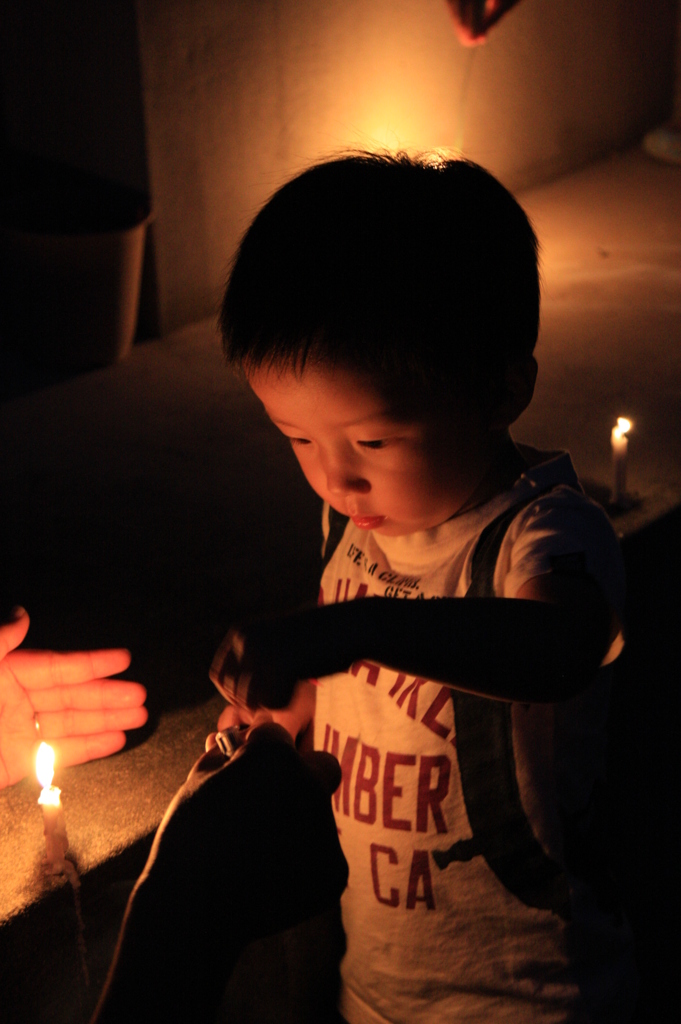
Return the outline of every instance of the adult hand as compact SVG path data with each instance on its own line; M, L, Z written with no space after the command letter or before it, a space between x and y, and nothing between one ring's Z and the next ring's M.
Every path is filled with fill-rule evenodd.
M238 953L251 939L287 928L336 904L347 882L347 865L339 843L329 795L341 784L340 765L329 753L298 754L287 731L272 722L254 726L245 745L228 762L215 746L201 757L169 807L157 832L149 859L129 901L113 965L95 1019L99 1023L124 1020L212 1020Z
M466 46L473 46L485 43L488 31L520 0L446 0L455 23L455 29L460 42Z
M26 636L30 619L24 609L16 609L11 621L0 625L0 788L20 780L32 770L32 761L37 741L44 740L54 746L56 763L61 766L72 765L112 754L125 746L125 730L141 726L147 721L147 711L143 706L147 691L140 684L106 678L127 668L130 663L130 653L122 649L99 650L65 653L16 649Z

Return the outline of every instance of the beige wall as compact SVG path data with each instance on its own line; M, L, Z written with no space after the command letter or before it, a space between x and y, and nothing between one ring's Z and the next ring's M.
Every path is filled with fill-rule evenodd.
M633 141L669 114L672 104L676 0L524 0L473 55L458 44L443 0L48 0L4 0L0 55L5 127L9 142L150 190L157 216L152 233L161 331L210 315L218 303L230 256L254 212L281 182L314 160L348 146L426 148L456 146L462 136L464 153L487 166L512 188L538 183ZM467 105L460 107L466 70L470 71Z
M278 185L309 162L348 146L451 147L457 144L463 117L463 150L515 189L546 180L634 140L669 113L672 95L675 0L525 0L474 54L459 47L442 0L136 0L151 186L158 217L155 229L163 329L210 314L218 301L231 254L254 212ZM461 109L462 83L471 59L468 103Z

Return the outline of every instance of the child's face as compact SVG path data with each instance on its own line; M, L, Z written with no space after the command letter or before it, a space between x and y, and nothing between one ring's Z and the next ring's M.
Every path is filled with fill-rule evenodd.
M492 462L495 448L482 416L471 403L451 403L457 407L437 416L426 409L406 412L379 395L364 378L342 369L330 370L309 366L299 376L291 370L259 370L248 373L248 382L276 426L288 437L305 476L315 492L338 511L352 517L358 527L391 537L433 528L471 504Z

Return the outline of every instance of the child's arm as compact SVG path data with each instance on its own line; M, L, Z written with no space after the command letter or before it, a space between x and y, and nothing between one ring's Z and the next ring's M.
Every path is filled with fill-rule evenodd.
M418 601L389 598L369 598L308 609L232 631L234 642L223 662L220 679L236 703L281 707L288 703L296 680L347 671L352 663L366 658L400 671L434 680L468 692L504 700L524 702L555 702L574 696L591 682L614 634L611 614L597 584L591 578L554 574L528 580L516 598L448 598Z

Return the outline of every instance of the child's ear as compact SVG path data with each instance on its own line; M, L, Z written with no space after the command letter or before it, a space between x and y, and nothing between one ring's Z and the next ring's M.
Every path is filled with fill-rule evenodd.
M516 421L532 400L538 369L536 360L533 355L522 360L511 363L506 367L504 379L499 398L492 409L490 417L490 428L494 430L507 428Z

